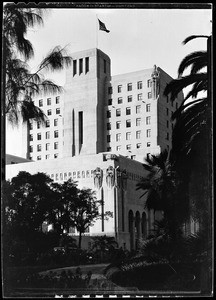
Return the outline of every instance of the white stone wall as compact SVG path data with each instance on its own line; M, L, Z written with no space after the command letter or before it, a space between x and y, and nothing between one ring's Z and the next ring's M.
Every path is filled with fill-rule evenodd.
M10 179L15 176L21 171L26 171L32 174L39 172L44 172L57 182L62 182L70 177L77 181L79 188L85 188L86 187L96 191L97 198L101 200L101 188L103 188L104 194L104 211L111 211L114 217L104 221L104 231L102 231L102 220L97 220L94 224L94 226L90 228L90 232L85 234L85 236L100 235L111 235L117 238L120 246L124 246L124 243L129 250L130 246L130 243L128 227L128 214L131 209L134 213L139 212L141 216L144 211L145 197L140 198L143 192L143 191L136 191L136 185L140 178L145 175L143 168L141 163L126 158L121 156L115 156L114 159L107 157L107 152L95 155L81 156L69 158L63 158L50 160L16 164L17 165L7 165L6 172L6 178ZM121 171L126 170L128 178L123 190L121 185L110 187L108 187L106 180L106 172L108 167L110 166ZM103 181L100 189L96 188L94 184L94 177L93 172L97 167L101 168L103 172ZM124 194L124 210L122 206L122 192ZM88 243L88 239L85 240L83 246L87 247ZM146 211L148 218L150 218L150 214ZM122 219L124 219L124 229L122 223Z

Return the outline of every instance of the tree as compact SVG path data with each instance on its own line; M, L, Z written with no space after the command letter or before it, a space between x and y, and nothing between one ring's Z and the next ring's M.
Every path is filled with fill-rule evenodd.
M97 200L95 196L95 192L91 191L91 189L85 188L87 189L78 190L78 193L72 204L71 217L71 225L75 227L79 233L79 238L78 247L81 248L82 235L89 227L93 225L93 224L97 219L101 217L99 211L100 201ZM106 217L106 212L105 215Z
M204 261L203 276L205 277L200 280L204 283L201 289L209 292L211 288L210 284L212 271L209 262L212 257L212 246L211 242L213 238L212 233L212 195L212 130L212 97L211 93L212 71L212 49L211 36L189 36L183 43L185 44L195 38L202 37L207 38L207 51L200 51L192 53L185 57L180 64L178 72L180 77L172 81L168 84L164 91L165 95L170 95L170 100L173 101L180 90L193 84L192 88L185 98L182 104L177 111L173 114L173 118L177 120L173 132L172 143L172 147L175 158L175 162L176 168L184 181L188 184L187 188L189 192L193 214L193 218L198 219L201 226L201 230L206 233L201 237L205 237L206 260ZM190 75L182 76L186 68L191 67ZM207 92L207 96L198 97L200 91Z
M101 205L101 201L96 199L95 194L91 189L77 189L77 183L70 179L62 184L54 183L52 184L52 188L55 193L53 200L53 204L52 208L49 213L47 218L49 222L53 224L54 230L61 234L65 231L68 232L70 227L75 227L79 233L79 248L81 248L81 242L83 233L98 219L103 216L99 213L99 206ZM105 212L103 217L106 219L113 216L110 212Z
M190 54L184 58L180 64L178 71L178 78L170 82L166 87L164 91L165 95L170 95L170 101L174 101L180 90L192 84L193 85L189 93L187 94L178 110L173 115L173 119L176 119L176 124L173 131L172 142L172 150L175 157L176 168L181 176L186 178L186 181L191 184L188 188L199 191L193 202L198 202L193 204L194 217L199 219L203 227L211 214L211 205L210 203L212 198L211 191L212 173L211 175L212 163L212 133L211 88L211 36L190 36L184 40L184 44L196 38L201 37L207 38L207 51L198 51ZM184 71L191 66L190 75L183 76ZM207 92L207 96L198 98L199 92ZM196 182L203 182L197 186ZM200 199L206 199L205 201Z
M32 101L32 97L41 93L52 93L61 92L62 88L49 80L45 80L41 71L48 70L55 71L61 70L66 66L70 66L72 58L66 55L65 49L62 49L58 46L53 49L41 62L37 71L32 74L29 72L29 68L27 61L33 57L34 55L33 47L30 41L25 38L28 28L43 24L43 15L47 10L43 9L24 7L10 3L5 5L4 9L3 28L3 34L4 56L6 81L5 92L6 103L5 104L5 112L9 115L9 119L13 122L17 122L19 107L24 121L34 118L42 120L44 119L44 115L40 109L35 107Z
M188 218L188 198L186 193L184 193L183 184L179 179L172 165L172 155L168 156L168 152L169 151L165 150L160 153L161 154L148 156L146 159L147 163L143 164L144 169L148 172L147 176L141 179L137 185L137 189L141 189L145 191L145 192L142 196L147 193L145 207L150 210L150 209L162 211L164 212L164 221L166 232L171 238L175 239L177 233L181 227L182 223Z
M44 173L39 173L32 175L27 172L23 171L16 176L12 178L12 180L7 182L5 186L4 192L4 196L3 200L6 200L4 205L6 216L6 225L11 227L13 234L19 235L25 237L29 232L29 236L30 235L37 231L41 231L42 223L46 220L48 213L52 206L53 191L51 189L51 184L52 180Z
M2 95L1 108L2 112L1 127L1 131L3 140L2 151L2 179L5 180L5 129L6 115L13 124L17 124L20 117L25 123L32 119L44 122L47 117L40 108L35 106L32 100L36 95L62 92L62 87L57 85L53 82L44 78L42 71L48 70L55 71L59 71L71 64L72 58L68 56L65 49L58 46L53 49L41 62L37 71L33 73L29 72L29 67L27 63L34 55L33 47L31 43L25 36L29 27L43 24L43 14L47 9L30 8L29 5L8 3L4 6L3 17L3 55L2 68L3 72L2 85Z
M70 179L62 184L56 183L52 183L52 188L54 192L53 202L52 209L50 209L47 220L54 226L54 231L58 232L59 234L63 234L64 230L68 232L71 225L71 212L73 208L74 210L74 202L78 194L77 183Z

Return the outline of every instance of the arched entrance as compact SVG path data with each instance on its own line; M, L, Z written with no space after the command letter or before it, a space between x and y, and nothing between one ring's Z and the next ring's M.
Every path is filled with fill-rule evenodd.
M140 231L140 215L139 211L137 211L135 217L135 249L137 250L139 247Z
M129 228L128 229L130 236L130 251L134 250L134 219L133 212L131 209L128 214L128 224Z
M144 211L142 214L141 228L142 232L142 238L146 239L147 235L147 219L146 214Z

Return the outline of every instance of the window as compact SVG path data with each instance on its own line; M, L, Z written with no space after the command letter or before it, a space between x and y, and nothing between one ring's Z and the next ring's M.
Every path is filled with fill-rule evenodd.
M29 151L30 153L33 152L33 146L29 146Z
M147 87L151 87L152 85L152 80L150 78L147 82Z
M142 81L138 81L137 84L137 89L142 89Z
M140 139L141 135L141 131L136 131L136 139Z
M86 57L85 60L85 73L89 72L89 57Z
M56 104L59 104L60 100L60 96L57 96L56 99Z
M108 105L112 105L112 99L108 99Z
M111 116L111 110L108 110L107 113L107 118L110 118Z
M50 127L50 120L46 120L46 127Z
M83 74L83 59L79 59L79 76L82 72Z
M39 101L39 107L42 107L43 105L43 100L41 98Z
M111 151L111 147L107 147L107 152L110 152Z
M107 135L107 143L110 143L111 139L111 136L109 135Z
M150 92L148 92L148 99L152 98L152 93Z
M146 124L149 125L150 123L151 118L152 117L148 116L146 118Z
M104 73L106 73L107 69L106 60L104 60Z
M51 98L47 98L47 105L51 105Z
M112 94L112 87L108 87L108 94Z
M136 155L132 155L131 158L131 159L135 160L136 159Z
M29 129L32 130L33 128L33 123L31 122L29 122Z
M111 123L107 123L107 130L111 130Z
M151 143L149 142L147 142L147 147L150 147L151 145Z
M49 151L50 149L50 143L46 143L46 150Z
M132 83L128 83L127 86L127 91L132 91Z
M77 60L73 60L73 75L74 77L77 73Z
M48 132L50 131L46 132L45 137L46 135L46 139L50 139L50 132Z
M116 141L120 141L121 139L121 134L119 133L120 134L116 134Z
M41 133L38 133L37 136L37 140L41 140Z
M141 118L137 118L136 121L136 126L140 126L141 124Z
M54 149L58 149L58 142L55 142L54 145Z
M59 134L58 130L54 131L54 138L58 138Z
M58 158L58 153L55 153L54 156L54 158Z
M138 101L142 100L142 93L141 93L137 95L137 99Z
M41 160L41 156L37 156L37 160Z
M60 114L60 108L56 108L56 114Z
M146 112L150 112L150 104L147 104L146 107Z
M116 116L121 116L121 109L116 109Z
M117 123L116 121L116 129L120 129L121 123L119 120Z
M48 154L44 157L47 159L51 158L50 157L50 154Z
M169 133L167 131L166 138L168 141L169 139Z
M54 126L58 126L58 119L54 119Z
M131 109L132 108L128 107L126 109L126 115L130 115L131 113Z
M126 148L128 151L131 150L131 144L127 144L129 145L126 145Z
M130 140L131 138L131 132L126 132L126 140Z
M132 102L132 96L131 95L127 97L128 101L128 102Z
M42 148L40 143L39 145L38 143L37 147L37 151L41 151Z
M119 97L118 100L118 104L122 104L123 100L122 97Z
M137 149L141 148L141 143L137 143L136 146Z
M170 109L166 108L166 115L169 116L169 110Z
M37 122L37 128L40 129L41 127L41 122Z
M131 120L126 120L126 125L127 129L129 127L131 127Z
M169 128L169 121L167 119L166 123L166 127Z
M116 149L118 151L122 150L121 149L121 146L117 146Z
M141 106L139 105L137 106L136 107L136 113L140 113L141 111Z
M51 115L52 113L51 109L47 110L47 115Z
M29 137L29 141L33 141L33 134L30 134Z
M151 130L149 129L147 129L146 134L147 137L150 137L151 135Z
M120 93L122 92L122 85L118 85L118 89L117 87L118 93Z

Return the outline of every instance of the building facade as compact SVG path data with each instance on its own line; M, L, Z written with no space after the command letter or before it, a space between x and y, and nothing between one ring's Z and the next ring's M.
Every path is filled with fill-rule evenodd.
M163 94L165 86L172 78L160 68L155 66L153 68L126 74L111 76L111 60L106 54L96 48L72 54L73 64L66 72L66 81L63 94L42 98L34 99L35 105L40 107L48 117L45 124L33 121L28 123L23 129L23 157L32 161L29 162L7 165L6 172L7 180L17 175L19 171L26 171L30 173L43 172L47 174L56 182L62 182L70 178L78 182L80 188L87 187L96 191L97 197L104 205L101 209L112 212L114 217L108 220L97 220L85 235L83 242L86 248L90 242L90 236L97 235L110 235L115 237L120 247L126 248L130 250L137 248L139 239L145 238L154 231L154 220L163 217L161 212L154 213L145 209L145 196L141 197L142 191L136 191L136 184L146 174L141 163L148 154L159 154L163 149L171 147L171 136L173 124L170 117L183 100L183 94L180 92L178 99L171 103ZM70 231L70 235L77 235L76 231Z
M66 81L63 94L50 97L34 99L35 104L41 108L47 116L47 120L45 124L33 121L22 129L25 142L23 144L23 157L34 160L42 160L54 158L69 157L107 152L117 153L142 162L145 155L160 153L163 149L171 147L171 136L173 125L171 118L172 114L179 106L184 96L181 92L178 97L172 104L163 94L165 86L172 78L160 68L155 66L153 68L121 75L111 76L111 62L109 57L97 48L72 54L73 62L71 67L66 72Z

